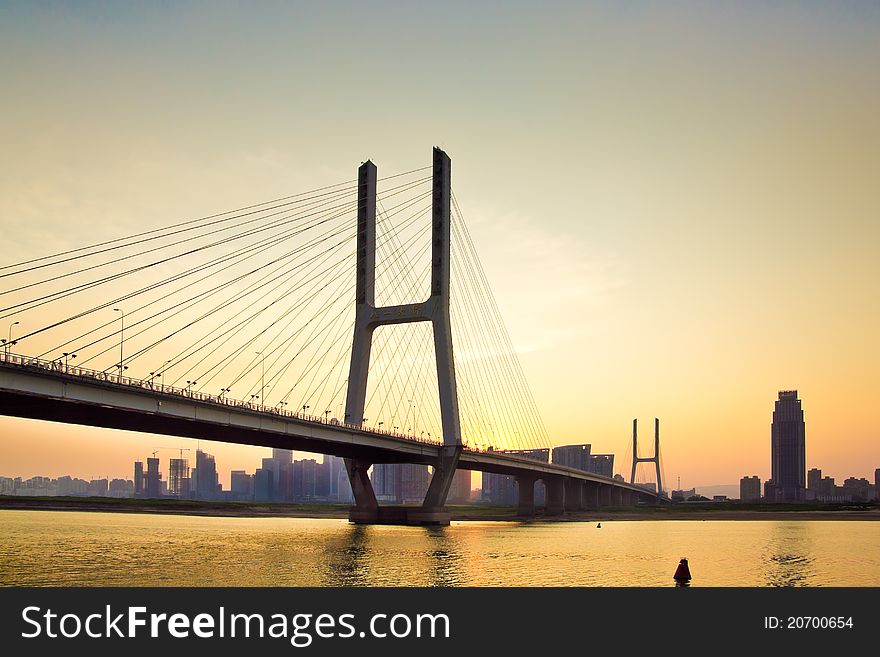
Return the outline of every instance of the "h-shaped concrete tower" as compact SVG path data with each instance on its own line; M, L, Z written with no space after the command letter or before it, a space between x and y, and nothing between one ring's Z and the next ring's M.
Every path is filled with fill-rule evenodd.
M638 457L637 423L637 419L633 419L633 443L631 480L630 483L635 483L635 479L636 467L639 462L650 462L655 464L657 488L657 494L662 495L662 487L661 472L659 460L659 418L655 418L655 426L654 457Z
M375 307L376 206L377 167L369 160L358 169L356 313L345 414L345 423L356 425L363 424L373 331L379 326L430 320L433 328L443 439L440 461L434 465L434 472L422 508L407 510L403 519L400 511L380 510L367 472L372 463L351 459L345 461L355 501L350 517L353 522L410 522L414 524L448 523L448 514L442 512L462 447L449 309L451 257L450 248L451 226L451 161L445 152L435 146L433 157L431 294L425 301L393 306Z

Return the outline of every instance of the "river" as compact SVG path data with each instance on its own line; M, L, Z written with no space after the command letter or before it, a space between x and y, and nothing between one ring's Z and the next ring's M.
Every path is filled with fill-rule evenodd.
M456 522L443 528L350 525L346 520L291 518L233 518L140 514L0 510L0 585L7 586L659 586L673 586L672 575L681 557L688 557L694 586L880 586L880 526L872 521L768 520L604 521L599 528L595 522Z

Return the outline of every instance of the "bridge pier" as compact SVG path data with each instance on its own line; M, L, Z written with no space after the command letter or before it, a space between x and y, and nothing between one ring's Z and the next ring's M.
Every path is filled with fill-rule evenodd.
M583 484L583 488L582 499L584 508L595 509L600 507L599 496L599 492L600 484L596 482L589 482L585 481Z
M598 484L599 502L600 507L612 506L612 489L613 487L609 484Z
M361 524L375 522L378 517L378 503L368 473L371 463L363 460L343 459L347 471L355 503L350 511L349 520L354 523Z
M546 491L545 514L547 516L563 515L565 509L565 478L557 476L548 476L543 479Z
M518 496L517 511L517 515L521 517L534 517L535 513L534 490L536 481L536 477L532 476L521 475L516 477Z
M564 510L567 512L576 512L582 510L583 506L582 501L582 486L580 480L570 479L565 479L564 504Z

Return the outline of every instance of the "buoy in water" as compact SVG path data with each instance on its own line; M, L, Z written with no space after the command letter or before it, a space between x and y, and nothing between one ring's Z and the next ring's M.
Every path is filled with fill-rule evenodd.
M597 528L601 528L601 522L597 524Z
M690 572L687 557L683 557L678 565L674 575L674 580L677 582L688 582L692 579Z

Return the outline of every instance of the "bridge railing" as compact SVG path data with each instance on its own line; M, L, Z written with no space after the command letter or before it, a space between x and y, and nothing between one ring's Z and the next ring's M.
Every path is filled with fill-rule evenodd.
M206 402L223 406L260 412L268 415L286 417L322 425L332 425L418 443L437 445L437 441L410 434L403 434L380 427L366 427L340 421L336 418L329 418L327 414L316 416L284 409L279 406L269 407L258 403L231 398L223 394L215 395L193 390L189 387L182 388L158 383L153 379L141 379L119 375L107 370L97 370L71 365L62 359L50 360L0 350L0 363L28 370L40 370L81 380L97 381L132 388L136 388L153 392Z

